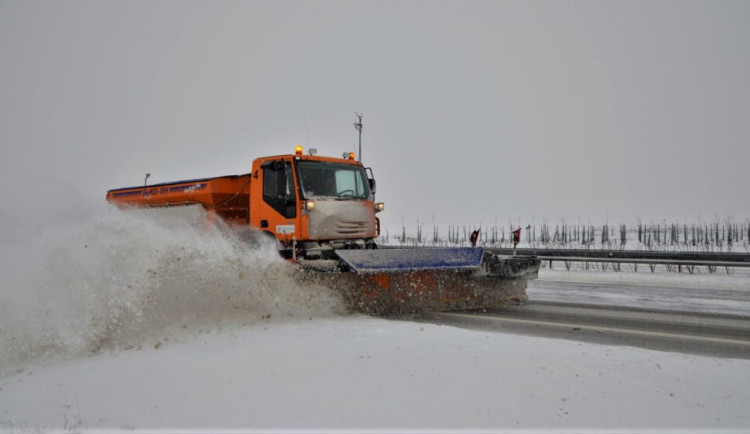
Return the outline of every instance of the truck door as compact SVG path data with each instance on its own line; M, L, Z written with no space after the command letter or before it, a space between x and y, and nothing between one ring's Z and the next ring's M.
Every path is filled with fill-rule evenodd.
M290 161L276 160L263 163L260 167L259 173L254 173L253 178L262 182L252 182L255 186L251 194L253 198L251 202L251 225L273 234L282 241L290 241L295 234L296 228L295 222L297 215L297 204L292 167ZM258 201L254 198L263 198Z

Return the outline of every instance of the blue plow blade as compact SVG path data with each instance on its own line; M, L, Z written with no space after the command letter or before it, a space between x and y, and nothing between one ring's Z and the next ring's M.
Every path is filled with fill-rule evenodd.
M416 248L412 249L355 250L336 250L337 256L356 272L383 272L429 270L447 270L474 269L479 267L482 260L483 248Z

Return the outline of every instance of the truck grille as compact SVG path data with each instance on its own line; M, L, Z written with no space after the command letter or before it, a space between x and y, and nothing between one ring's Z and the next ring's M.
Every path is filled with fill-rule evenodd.
M309 235L311 240L339 240L372 238L376 236L375 219L371 202L367 203L356 201L327 201L321 200L316 202L316 209L309 214Z
M336 226L336 232L342 235L352 235L365 234L367 230L367 222L361 221L339 221Z

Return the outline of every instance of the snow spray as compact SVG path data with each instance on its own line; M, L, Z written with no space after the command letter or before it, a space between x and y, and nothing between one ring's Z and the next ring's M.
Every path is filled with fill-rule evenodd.
M220 226L206 224L203 210L197 206L168 209L120 211L114 208L95 216L77 214L71 219L55 219L65 212L49 212L45 226L23 227L23 235L7 227L2 230L2 275L7 277L0 288L0 375L35 360L56 357L75 357L107 350L120 350L152 345L165 337L205 332L219 328L252 324L270 319L306 319L345 312L340 299L332 290L312 285L301 286L292 279L292 266L281 259L270 241L251 247Z

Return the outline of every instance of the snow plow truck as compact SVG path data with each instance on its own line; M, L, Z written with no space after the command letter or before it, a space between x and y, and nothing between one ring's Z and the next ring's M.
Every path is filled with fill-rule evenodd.
M444 248L381 248L375 243L380 231L379 212L384 211L384 204L375 201L376 183L371 169L355 159L354 153L346 153L340 158L318 156L313 148L306 155L299 145L293 154L264 157L252 161L251 173L114 189L107 192L107 200L120 208L157 208L193 205L202 206L209 222L220 219L240 235L265 236L277 243L281 256L294 265L293 274L302 281L326 285L340 291L351 310L373 314L490 308L526 301L526 281L536 278L540 263L534 256L504 256L476 247Z

